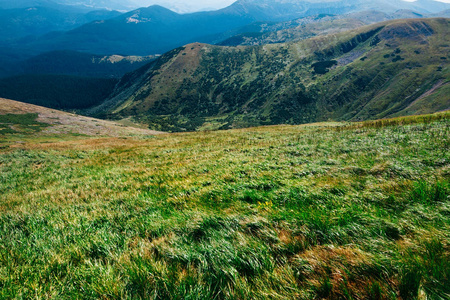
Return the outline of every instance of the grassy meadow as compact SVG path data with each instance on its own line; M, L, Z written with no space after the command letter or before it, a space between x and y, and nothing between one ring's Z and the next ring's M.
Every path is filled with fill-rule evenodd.
M434 115L358 123L328 123L297 126L276 126L224 131L170 134L151 137L97 138L78 136L53 137L10 130L0 131L0 299L449 299L450 290L450 112Z

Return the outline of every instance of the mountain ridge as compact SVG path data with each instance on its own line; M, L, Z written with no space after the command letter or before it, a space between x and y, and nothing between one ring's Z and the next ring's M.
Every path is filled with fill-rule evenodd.
M379 2L356 0L342 0L324 3L290 1L284 2L251 0L253 1L238 1L227 7L216 11L202 12L187 14L178 14L160 6L152 6L132 11L112 19L89 23L70 31L51 34L26 44L26 48L38 52L45 52L59 49L63 49L95 53L109 54L120 53L126 55L139 55L160 54L182 45L196 41L200 42L213 43L217 36L230 30L260 21L280 21L320 14L341 14L383 7L392 12L399 9L415 9L419 12L429 12L420 6L402 1L392 1L376 0ZM435 4L439 9L450 8L450 4Z
M432 112L450 107L449 99L444 94L449 88L448 49L444 46L450 43L447 34L450 20L443 18L431 19L413 19L388 21L363 27L355 31L311 38L301 42L247 47L224 47L195 43L168 52L152 64L122 78L109 100L87 113L96 114L107 112L104 116L119 118L131 116L142 122L156 127L163 123L174 130L199 130L210 121L222 128L230 128L272 124L289 123L295 124L329 120L362 120L380 118L405 114L403 110L443 79L443 84L427 97L433 103L426 108L416 105L415 110L410 109L407 113Z
M16 40L26 41L26 38L35 37L54 31L59 31L70 30L84 24L89 23L95 20L102 19L106 20L121 15L116 11L101 10L83 11L71 7L59 6L57 5L53 7L39 6L33 6L24 8L6 9L0 9L0 41L9 42Z
M260 45L278 43L293 42L320 35L336 33L359 28L363 26L390 20L413 18L425 18L446 17L446 13L442 12L437 14L420 14L414 11L408 10L399 10L393 13L388 13L373 10L341 15L335 15L323 14L277 23L265 23L263 22L247 26L236 32L236 34L215 44L223 46L254 45Z

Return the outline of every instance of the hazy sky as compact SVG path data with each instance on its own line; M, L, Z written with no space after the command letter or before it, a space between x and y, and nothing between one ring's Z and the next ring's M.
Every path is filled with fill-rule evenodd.
M437 1L446 3L450 3L450 0L435 0ZM414 1L409 1L412 2Z
M237 0L191 0L187 1L179 0L131 0L140 6L147 6L155 4L158 4L181 12L196 11L204 9L219 9L227 6L235 2Z
M186 3L188 5L206 7L224 7L231 4L237 0L191 0L187 1L175 0L131 0L134 2L141 5L150 5L160 3L165 3L169 4L173 3L178 4ZM436 0L441 2L450 3L450 0ZM413 2L416 0L405 0L404 1Z
M146 6L157 4L176 10L180 12L197 11L203 9L219 9L227 6L231 4L237 0L188 0L190 1L182 0L131 0L139 6L143 7ZM450 0L436 0L447 3L450 3ZM415 0L404 0L407 1L412 2Z

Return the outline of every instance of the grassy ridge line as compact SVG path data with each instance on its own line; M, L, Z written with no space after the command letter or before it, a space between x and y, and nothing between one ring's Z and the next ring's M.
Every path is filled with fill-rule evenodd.
M450 292L446 284L450 276L449 167L450 120L446 112L443 117L408 117L409 125L386 126L346 127L339 124L314 124L307 126L275 126L216 132L173 134L147 140L108 138L48 144L27 143L0 152L0 298L107 299L306 299L320 298L367 299L412 299L420 293L434 299L449 297Z
M440 113L422 115L391 118L369 121L348 124L345 129L354 128L362 128L366 127L379 128L389 126L401 126L415 124L428 124L432 122L438 121L450 118L450 111L438 112Z
M86 137L91 136L148 136L163 133L140 128L130 127L130 125L137 125L129 121L123 124L119 123L91 118L34 105L6 99L0 98L0 135L3 141L18 139L26 139L28 134L31 141L37 137L53 139L60 137L66 139L68 135L74 136L79 135ZM15 136L10 134L15 132Z

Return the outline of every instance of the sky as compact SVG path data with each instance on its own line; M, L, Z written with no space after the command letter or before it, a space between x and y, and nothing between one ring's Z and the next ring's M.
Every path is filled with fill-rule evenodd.
M446 3L450 3L450 0L435 0L437 1ZM410 0L410 2L411 2L411 1ZM412 2L413 2L413 1L412 0Z
M149 6L154 4L158 4L160 5L181 13L197 11L202 10L210 10L219 9L227 6L231 4L237 0L190 0L186 1L180 0L130 0L138 5L138 6L143 7ZM436 0L441 2L450 3L450 0ZM405 0L404 1L413 2L416 0Z
M189 12L203 10L211 10L223 8L235 2L237 0L188 0L190 1L182 0L133 0L131 1L142 7L156 4L172 9L178 12Z

